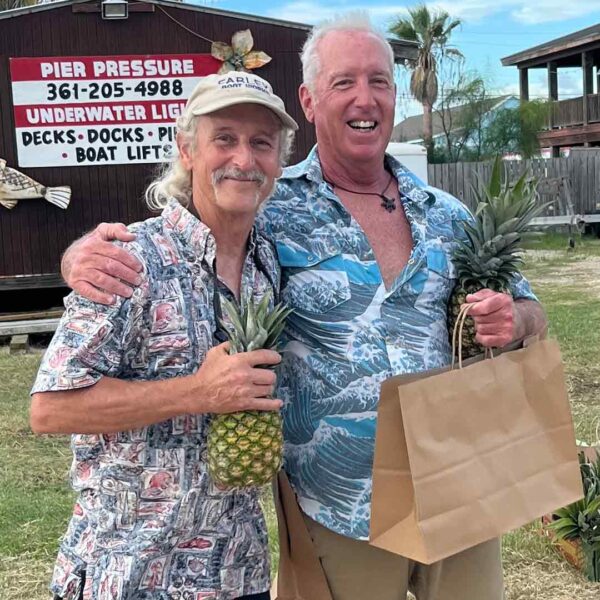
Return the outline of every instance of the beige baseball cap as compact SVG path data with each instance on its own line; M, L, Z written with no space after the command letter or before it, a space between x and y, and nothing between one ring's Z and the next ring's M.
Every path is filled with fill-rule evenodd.
M230 106L247 103L262 105L274 112L284 126L294 130L298 129L297 123L287 114L283 100L273 93L272 87L267 81L252 73L234 71L226 74L214 74L203 77L194 89L187 102L186 107L193 115L205 115Z

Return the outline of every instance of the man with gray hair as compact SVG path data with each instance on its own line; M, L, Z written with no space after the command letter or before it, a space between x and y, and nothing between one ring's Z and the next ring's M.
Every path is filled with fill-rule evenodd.
M227 344L220 344L218 313L222 298L244 303L279 293L279 270L272 245L252 227L258 209L271 193L297 126L267 82L253 74L207 76L195 87L177 124L178 159L145 192L150 206L162 209L162 215L128 227L131 240L122 246L140 262L140 285L130 297L105 306L73 294L66 299L66 311L44 358L32 391L31 424L36 433L73 433L72 485L79 494L69 527L60 547L51 588L57 600L179 600L204 598L218 600L268 600L270 583L267 530L259 502L259 488L220 489L209 476L206 461L207 430L211 415L246 410L278 410L282 402L271 398L276 375L265 367L279 363L280 354L266 349L229 356Z
M428 567L368 545L374 442L380 383L390 376L445 366L450 360L446 315L448 299L457 276L450 257L458 239L464 239L463 223L472 218L464 206L450 195L426 185L385 152L393 127L395 100L392 50L383 36L363 17L357 15L337 19L312 30L301 57L305 79L298 93L306 118L316 127L317 145L303 162L285 170L273 197L261 215L260 225L275 243L282 272L281 297L295 311L289 319L277 392L284 401L285 469L296 495L334 600L401 600L412 590L419 600L500 600L503 596L499 541L494 540ZM486 290L468 297L481 344L498 347L545 328L545 316L525 280L517 276L511 285L512 297ZM111 253L116 264L94 258L106 252L108 238L122 236L120 226L104 226L78 243L65 255L63 274L70 285L87 289L99 299L110 303L112 294L131 294L137 267L124 253Z

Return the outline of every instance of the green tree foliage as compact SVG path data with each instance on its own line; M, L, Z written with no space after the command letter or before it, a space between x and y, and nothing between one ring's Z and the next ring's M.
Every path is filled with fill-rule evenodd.
M548 102L539 100L522 103L519 108L499 110L486 129L484 139L485 154L489 156L508 153L518 153L524 158L530 158L538 154L540 149L537 134L548 121L549 107Z
M486 113L489 109L489 98L485 82L480 75L472 71L465 71L461 61L457 66L446 71L440 82L440 96L435 108L435 112L441 124L443 135L443 151L436 145L432 159L437 159L441 162L456 162L464 159L468 155L470 160L478 160L482 153L483 128Z

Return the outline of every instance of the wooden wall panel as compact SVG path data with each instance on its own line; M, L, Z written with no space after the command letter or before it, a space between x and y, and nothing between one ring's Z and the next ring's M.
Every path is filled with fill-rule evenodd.
M30 176L47 186L68 185L72 187L71 205L65 212L42 200L22 201L12 212L0 207L0 277L8 276L58 273L60 256L69 243L102 220L132 222L149 216L142 199L144 189L156 171L156 164L133 164L77 167L59 167L22 169ZM122 21L103 21L97 13L73 13L70 6L41 11L0 21L0 157L5 158L10 166L17 166L9 66L9 57L132 54L210 53L210 44L188 32L170 19L157 4L154 13L130 13L129 19ZM301 80L299 54L307 32L302 29L168 6L163 8L186 27L209 39L230 43L232 33L250 27L255 41L255 49L263 50L273 57L273 61L256 72L271 83L301 127L298 133L292 163L302 159L315 142L314 130L304 119L297 97L297 90Z

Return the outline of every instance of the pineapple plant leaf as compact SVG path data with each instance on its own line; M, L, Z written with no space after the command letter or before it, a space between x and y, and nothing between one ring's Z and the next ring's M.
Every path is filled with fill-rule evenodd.
M600 582L600 453L596 452L596 459L592 461L587 458L582 451L578 454L583 488L584 498L554 512L554 520L547 526L553 530L559 539L580 540L585 558L586 575L590 581Z
M503 180L503 163L499 156L494 162L490 179L486 185L481 181L473 189L477 203L473 221L463 223L465 240L457 242L452 258L457 271L457 283L451 295L448 308L448 326L450 339L466 296L488 287L497 292L510 294L510 282L523 266L522 242L531 236L530 225L531 220L542 213L548 204L538 203L537 182L525 171L514 184ZM472 317L467 317L462 333L462 358L467 358L484 351L475 338L475 326Z
M281 467L283 447L282 420L279 411L241 411L232 413L214 415L209 427L207 442L209 473L218 486L233 488L264 485L269 482ZM250 301L241 309L234 302L222 300L223 313L228 319L221 322L229 338L231 354L261 349L275 349L291 310L280 304L270 311L272 296L268 292L257 304Z

